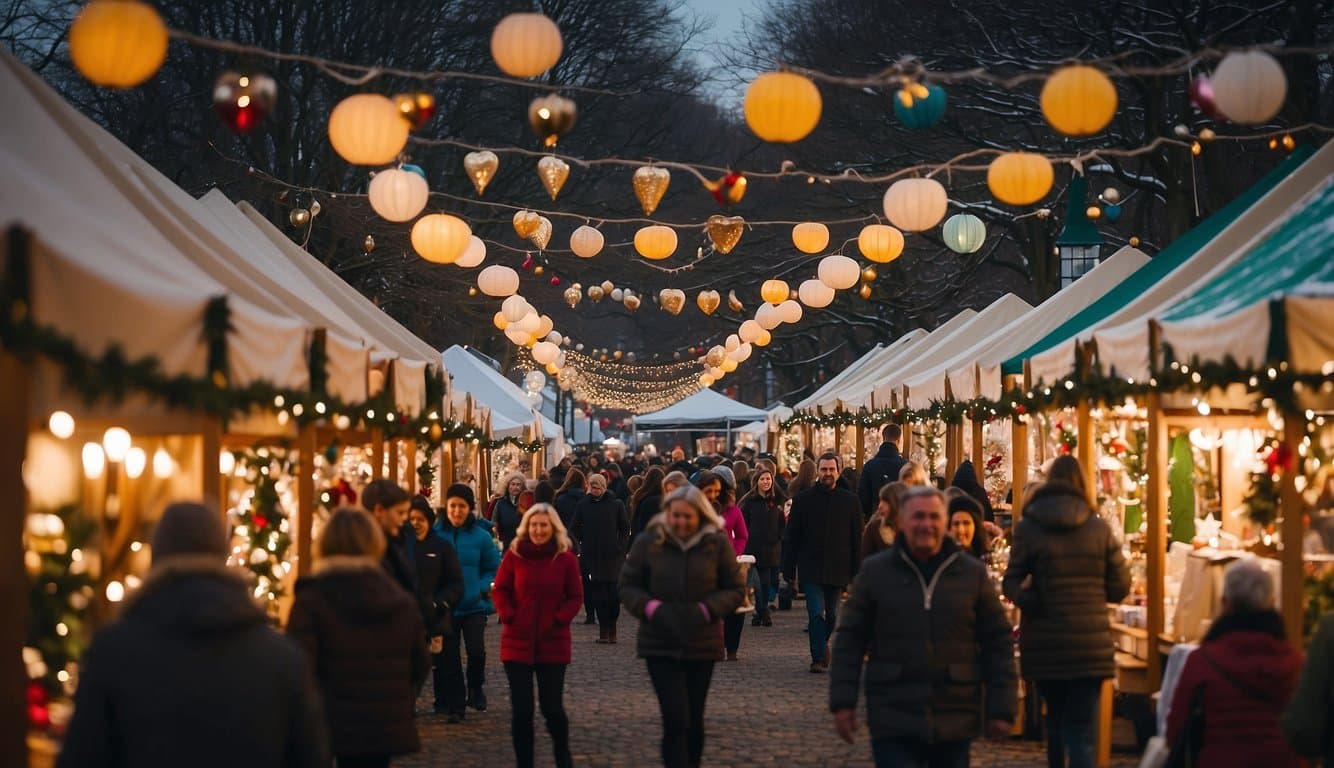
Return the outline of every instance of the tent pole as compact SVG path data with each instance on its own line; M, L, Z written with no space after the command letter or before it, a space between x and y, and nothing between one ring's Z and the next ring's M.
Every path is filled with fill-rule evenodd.
M0 535L7 544L0 545L0 584L6 585L0 596L0 610L7 619L0 627L0 656L6 659L0 689L9 692L0 697L0 753L10 755L16 765L27 765L26 727L28 719L24 704L24 691L27 676L21 661L28 621L28 579L25 572L23 536L27 499L21 472L28 438L29 370L22 360L0 347L0 381L6 394L0 401L0 485L9 501L0 512ZM11 237L11 245L19 238Z
M1151 690L1156 690L1161 686L1162 660L1158 651L1158 641L1165 628L1164 583L1165 558L1167 545L1164 525L1167 503L1167 488L1165 482L1168 461L1167 430L1159 391L1151 391L1146 394L1147 419L1145 467L1148 475L1145 493L1145 518L1147 522L1146 545L1146 627L1148 634L1148 685Z

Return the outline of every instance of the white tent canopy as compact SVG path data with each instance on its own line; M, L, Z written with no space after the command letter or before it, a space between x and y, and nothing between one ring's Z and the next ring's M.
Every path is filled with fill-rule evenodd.
M698 392L664 409L637 417L635 421L637 430L648 431L678 429L703 429L714 428L727 429L736 424L742 424L763 419L768 415L765 411L733 400L711 389L703 389Z
M888 345L879 344L849 365L810 395L797 403L794 409L799 411L823 403L828 394L835 391L858 375L866 367L885 354L891 354L928 334L924 329L914 329Z
M470 393L475 402L490 409L492 433L495 437L520 436L540 418L543 437L563 441L563 433L559 426L529 406L522 388L499 373L490 359L471 349L455 345L445 350L441 356L446 369L452 378L456 396L462 392Z

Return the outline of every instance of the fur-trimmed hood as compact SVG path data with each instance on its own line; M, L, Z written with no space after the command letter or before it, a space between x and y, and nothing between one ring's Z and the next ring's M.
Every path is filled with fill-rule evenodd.
M670 541L682 550L687 551L695 546L707 536L713 534L721 532L723 528L722 522L711 509L709 515L701 523L698 529L689 539L683 540L675 535L667 523L665 512L659 513L651 519L646 527L646 532L652 532L656 535L661 536L663 541Z
M164 631L185 634L214 634L232 632L268 622L268 617L251 595L244 570L233 567L228 567L215 556L190 556L182 555L162 559L154 563L141 587L126 600L123 608L124 616L156 625Z

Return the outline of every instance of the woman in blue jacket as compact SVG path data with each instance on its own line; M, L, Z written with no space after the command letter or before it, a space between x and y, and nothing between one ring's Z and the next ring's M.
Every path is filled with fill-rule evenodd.
M448 713L448 723L463 722L466 705L483 712L487 707L484 691L486 654L484 636L488 615L495 612L489 594L500 562L500 555L490 524L475 515L475 497L471 487L454 483L446 492L445 514L436 520L437 532L457 553L464 574L464 593L453 611L453 626L445 636L443 656L435 671L436 711ZM467 651L466 696L464 684L465 678L460 656L461 640Z

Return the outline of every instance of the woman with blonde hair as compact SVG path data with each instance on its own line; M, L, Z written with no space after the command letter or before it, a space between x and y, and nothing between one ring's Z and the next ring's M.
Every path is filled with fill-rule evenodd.
M526 768L534 765L534 677L537 684L537 699L553 744L555 764L560 768L573 765L569 742L569 721L562 704L565 672L572 655L571 625L583 601L581 573L566 530L556 509L548 504L536 504L527 510L517 527L513 541L501 561L491 595L501 624L500 654L511 691L511 737L518 767Z
M885 485L879 490L877 507L863 530L860 548L860 559L864 560L871 555L887 550L893 545L896 534L894 526L899 514L900 499L909 486L900 480Z
M378 522L365 511L347 507L336 510L325 524L316 547L318 557L311 576L298 579L287 632L302 647L319 682L338 766L387 766L393 756L419 751L420 743L414 721L414 694L430 670L425 628L416 600L387 575L379 563L387 544Z
M526 478L519 472L513 471L506 474L500 486L502 493L495 503L491 515L491 519L503 547L508 549L513 539L518 525L524 513L520 506L521 495L526 491Z
M908 486L922 486L930 484L930 478L925 468L921 465L915 462L909 461L901 468L898 480Z

